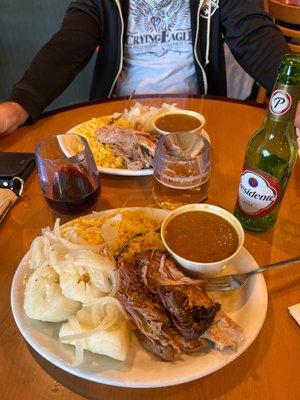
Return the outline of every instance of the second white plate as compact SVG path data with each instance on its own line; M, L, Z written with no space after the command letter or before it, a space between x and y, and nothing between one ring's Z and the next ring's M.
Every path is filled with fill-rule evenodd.
M99 167L98 168L99 172L101 173L114 175L121 176L148 176L153 175L153 168L144 169L140 170L134 170L117 168ZM80 126L86 123L86 121L73 127L66 132L67 133L74 133L75 129L80 128ZM209 136L205 130L203 128L202 133L202 135L208 139L209 140L210 140Z

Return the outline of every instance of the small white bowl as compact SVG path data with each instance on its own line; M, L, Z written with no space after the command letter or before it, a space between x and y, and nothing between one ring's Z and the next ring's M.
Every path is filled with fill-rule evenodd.
M176 114L180 114L189 115L199 120L199 127L195 128L194 130L190 130L189 132L198 133L200 133L205 123L205 119L203 115L197 112L189 110L174 110L176 111L171 111L160 114L157 117L156 116L152 122L153 130L157 132L157 133L161 135L165 135L174 132L174 131L171 132L162 130L157 127L156 124L159 119L167 115ZM180 130L180 131L184 131L183 130ZM185 131L187 131L188 130L184 130Z
M161 227L161 235L164 246L167 250L182 267L194 273L205 274L214 274L222 270L235 258L242 248L244 241L244 231L242 226L235 216L226 210L216 206L208 204L190 204L178 208L171 212L164 220ZM193 261L183 258L175 253L167 244L165 238L165 233L168 223L176 216L191 211L201 211L215 214L227 220L236 230L238 237L238 246L235 252L227 258L216 262L206 263Z

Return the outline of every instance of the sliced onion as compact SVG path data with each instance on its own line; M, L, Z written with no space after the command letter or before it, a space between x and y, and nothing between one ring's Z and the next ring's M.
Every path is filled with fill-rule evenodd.
M59 338L63 341L74 341L76 355L74 365L78 365L82 362L84 354L84 338L108 329L114 325L123 314L125 318L128 318L119 301L113 297L119 289L119 276L114 260L105 256L106 244L96 245L89 244L82 238L77 235L76 227L72 226L60 228L60 219L56 219L53 230L48 227L42 230L42 236L36 238L31 247L31 263L38 268L44 265L53 267L57 274L61 276L69 273L74 275L74 270L76 275L87 272L90 278L89 283L99 290L99 296L109 295L105 297L97 297L84 306L91 306L91 318L95 328L89 331L82 331L80 323L75 316L70 316L69 321L72 335L66 335ZM117 214L110 221L111 227L117 226L122 219L122 214ZM92 232L99 232L95 227L89 227L85 231ZM118 229L114 232L114 236L118 234ZM102 250L104 255L98 254Z
M83 360L84 352L83 341L79 339L74 339L75 341L75 360L73 364L75 366L77 366L81 364ZM81 332L80 324L79 323L75 317L76 316L70 316L68 320L73 331L75 335L76 335Z
M100 229L100 232L103 239L106 243L108 245L110 245L115 241L118 234L120 222L122 221L122 215L120 214L116 214L115 216L109 219L103 223Z
M58 217L55 221L54 227L53 231L54 231L55 236L59 237L61 236L60 233L60 220Z
M53 231L52 231L48 228L43 229L42 231L44 236L53 241L59 241L67 247L67 248L72 249L89 249L96 252L100 251L103 247L103 244L99 245L95 245L87 243L83 239L81 243L75 243L61 236L61 232L60 225L59 227L60 220L56 219ZM73 227L63 227L62 230L67 229ZM78 237L77 240L78 242Z
M103 245L104 244L98 245L93 245L86 243L74 243L64 238L59 236L60 237L55 236L53 232L48 231L44 231L44 236L50 240L54 241L58 241L60 242L69 249L71 250L80 249L85 250L83 249L90 250L96 252L100 251L102 249Z
M116 298L109 296L105 296L105 297L97 299L94 303L90 303L93 307L92 311L92 315L93 323L96 324L97 322L97 313L101 312L102 311L103 312L105 306L109 304L114 304L114 305L127 319L127 315L122 306L120 302Z
M92 306L92 312L91 310L93 324L97 326L89 331L81 332L80 326L77 320L76 321L79 327L79 333L77 329L74 333L73 325L71 326L74 334L60 337L60 340L65 341L77 340L92 336L100 332L108 329L116 323L120 316L120 315L124 315L127 320L127 316L120 303L117 299L109 296L107 296L100 299L97 299ZM111 309L106 310L107 306L114 306L109 308Z
M94 253L88 250L84 250L80 251L76 250L71 252L65 256L65 260L62 261L62 264L57 264L57 268L62 268L62 271L65 267L64 262L69 269L73 265L74 267L81 268L87 272L92 283L95 287L101 291L110 295L114 295L117 291L119 287L119 280L118 273L113 262L102 256Z

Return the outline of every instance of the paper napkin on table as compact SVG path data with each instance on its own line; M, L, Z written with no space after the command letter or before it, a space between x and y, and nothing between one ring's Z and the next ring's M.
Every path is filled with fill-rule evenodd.
M288 309L290 313L298 323L300 326L300 303L297 304L292 306L287 307L289 308Z

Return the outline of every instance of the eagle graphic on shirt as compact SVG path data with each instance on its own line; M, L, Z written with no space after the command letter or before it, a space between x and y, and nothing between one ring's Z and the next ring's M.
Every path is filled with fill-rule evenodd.
M209 15L209 14L212 16L219 7L219 0L205 0L201 8L201 9L200 13L203 18L208 19ZM210 8L210 14L209 12L209 7Z
M135 19L137 27L142 31L145 30L158 33L159 32L168 30L174 27L178 28L182 25L182 21L189 13L189 1L181 0L165 0L161 1L149 0L140 0L131 2L130 11Z
M128 28L127 32L125 45L128 50L136 54L142 54L151 53L161 57L169 51L182 52L190 51L191 40L190 5L189 0L130 0Z

